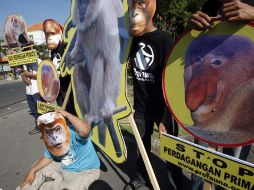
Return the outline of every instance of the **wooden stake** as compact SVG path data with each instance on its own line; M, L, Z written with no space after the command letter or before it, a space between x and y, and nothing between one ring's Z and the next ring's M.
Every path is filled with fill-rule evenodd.
M71 90L71 85L72 87L71 82L70 80L70 82L65 96L64 101L62 105L62 109L65 110L67 104L70 96Z
M142 157L148 174L151 181L152 185L154 189L155 190L159 190L160 188L159 186L153 170L150 162L145 149L141 138L135 122L132 114L131 113L129 117L128 115L128 119L131 125L132 129L134 133L135 138Z

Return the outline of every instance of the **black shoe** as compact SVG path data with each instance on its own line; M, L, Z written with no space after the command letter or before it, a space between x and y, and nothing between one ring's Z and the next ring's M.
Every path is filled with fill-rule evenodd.
M33 135L41 132L40 131L40 130L36 128L35 128L28 132L29 135Z
M138 179L135 179L131 181L124 187L124 190L135 190L139 188L144 187L146 186L144 181L143 183L142 181Z

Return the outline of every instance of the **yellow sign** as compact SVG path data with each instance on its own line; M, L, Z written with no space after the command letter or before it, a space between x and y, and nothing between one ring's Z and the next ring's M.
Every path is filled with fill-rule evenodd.
M15 66L28 64L33 63L37 61L37 55L36 50L30 50L28 51L27 51L19 53L7 55L9 63L9 64L11 67Z
M209 181L213 183L221 186L227 189L238 190L253 190L254 186L254 164L249 163L223 154L200 146L179 138L175 137L171 135L164 134L161 138L160 145L160 153L162 158L188 171Z
M177 43L171 51L166 66L165 64L163 79L163 89L166 101L172 112L175 118L182 127L196 138L201 139L209 144L220 146L235 147L250 144L254 141L253 115L254 109L252 102L254 89L253 85L254 71L252 56L254 49L254 33L253 26L243 23L220 21L222 22L215 22L211 30L203 31L192 30L184 35L179 39Z
M44 100L49 103L54 102L55 102L59 93L60 85L59 77L58 76L57 71L52 61L48 60L43 60L39 65L37 73L37 83L39 91L39 93L43 100Z
M52 112L56 110L57 109L58 109L62 108L56 105L50 104L43 102L38 101L37 104L37 110L39 114L43 114L48 112Z

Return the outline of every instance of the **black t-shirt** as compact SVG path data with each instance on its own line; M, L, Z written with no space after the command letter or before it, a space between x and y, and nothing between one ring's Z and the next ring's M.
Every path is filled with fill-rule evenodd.
M165 103L162 90L162 73L166 56L169 49L172 44L172 39L168 33L160 30L155 30L155 31L148 33L138 37L133 38L132 44L130 52L130 60L131 64L134 88L134 108L137 112L155 115L162 115L163 113Z
M63 77L60 76L59 78L60 82L60 87L59 94L57 98L57 104L60 106L62 106L69 84L71 81L71 76L69 75L67 75ZM53 61L54 58L57 58L58 60L62 59L62 56L66 47L66 44L64 43L60 43L57 48L51 51L51 60ZM66 110L74 115L77 115L75 109L74 104L73 93L71 92L68 102L66 106Z

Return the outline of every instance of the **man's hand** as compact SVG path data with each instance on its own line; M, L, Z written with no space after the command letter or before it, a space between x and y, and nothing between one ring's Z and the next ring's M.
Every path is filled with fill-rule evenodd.
M68 112L62 109L58 109L54 112L59 113L64 117L68 119Z
M35 173L31 170L30 170L25 177L25 178L21 184L20 187L20 189L24 189L22 188L27 185L31 185L34 180L35 176Z
M223 5L222 10L222 15L224 19L231 21L250 21L254 20L254 7L245 3L244 3L240 1L231 1L233 2L226 3Z
M160 123L159 126L159 135L162 136L162 133L167 133L165 126L164 127L163 123Z
M211 17L210 17L206 14L200 11L197 11L196 13L192 15L188 23L187 28L190 29L203 30L205 30L210 29L213 24L213 21Z
M30 85L31 83L31 82L30 78L27 78L27 77L22 74L24 73L21 74L22 80L26 85Z

